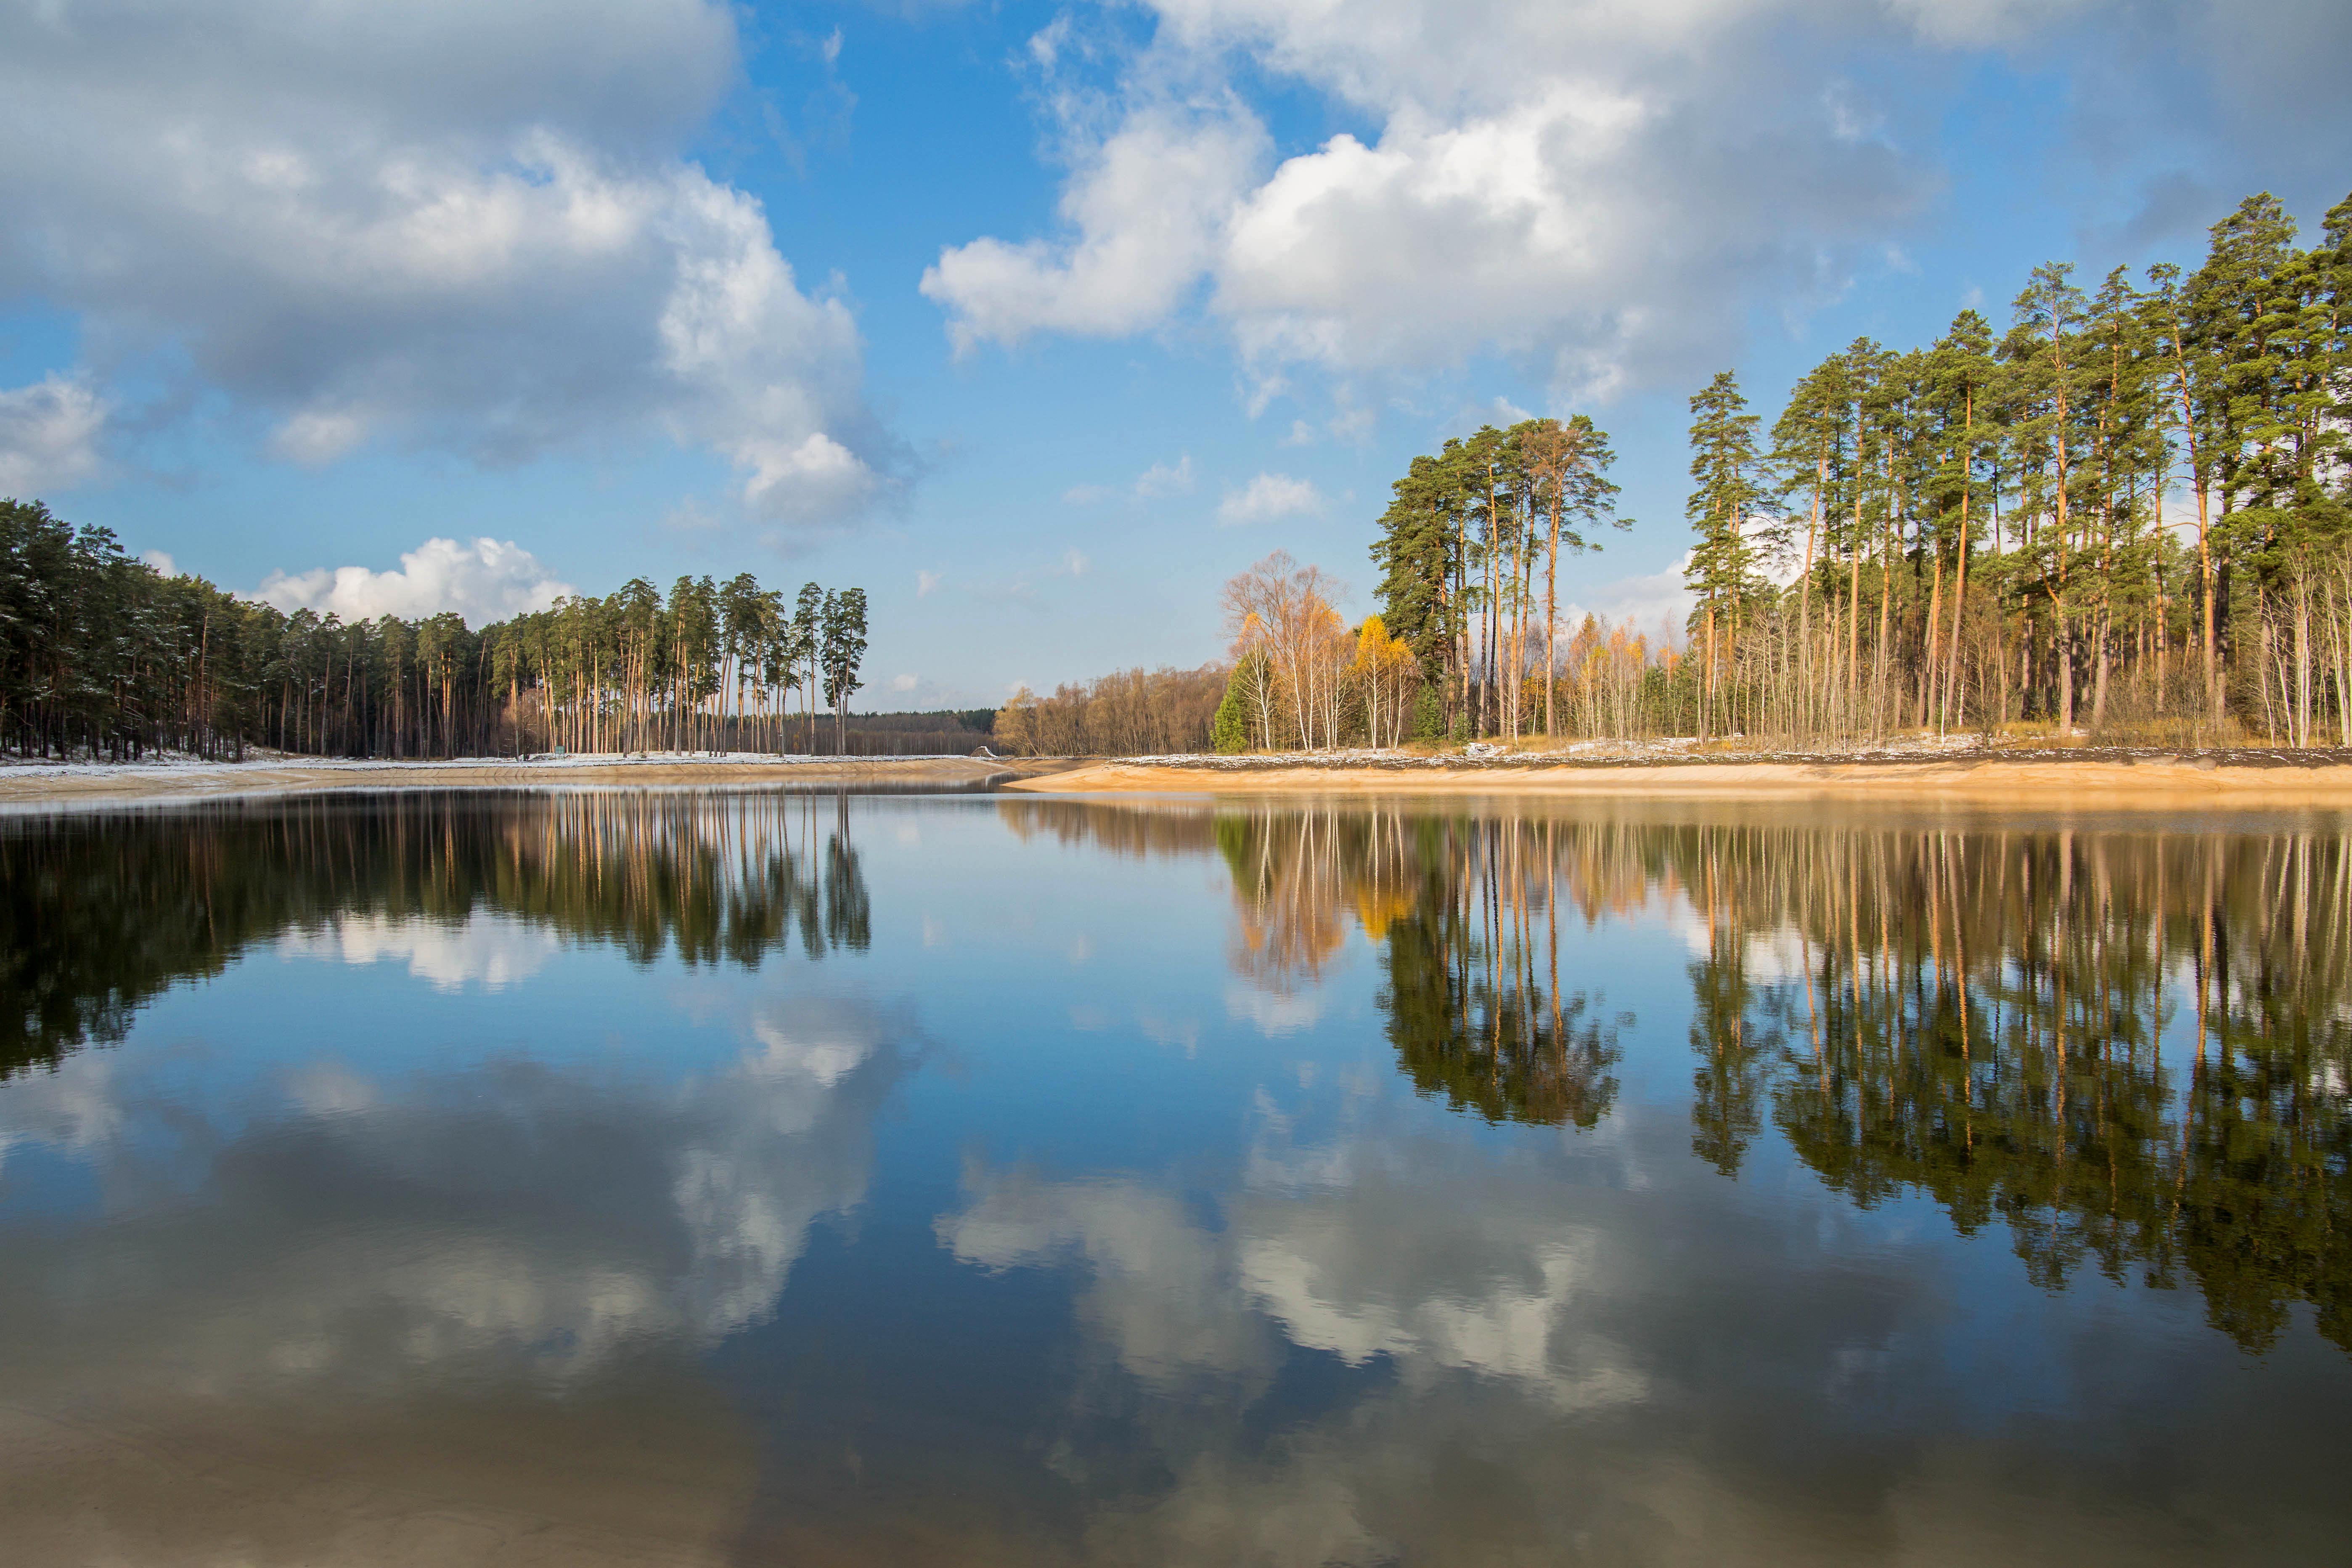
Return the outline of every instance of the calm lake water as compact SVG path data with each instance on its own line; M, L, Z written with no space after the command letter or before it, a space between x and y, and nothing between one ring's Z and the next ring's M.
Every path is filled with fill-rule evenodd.
M13 1563L2328 1563L2352 1546L2352 821L2339 815L2074 816L1514 802L1276 805L980 796L588 792L362 795L0 821L0 1556Z

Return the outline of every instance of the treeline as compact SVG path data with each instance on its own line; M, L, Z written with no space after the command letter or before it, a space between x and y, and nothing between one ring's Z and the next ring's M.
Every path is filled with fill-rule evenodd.
M1190 670L1130 668L1083 683L1060 685L1050 696L1039 697L1024 686L993 717L992 748L1009 755L1147 755L1198 752L1209 749L1212 723L1227 686L1227 671L1223 666L1210 665Z
M474 631L456 614L352 622L240 599L197 577L167 576L126 553L109 530L68 525L38 502L0 501L0 747L28 756L133 759L156 751L238 758L249 745L323 755L393 758L572 752L763 751L846 749L846 700L858 689L867 628L863 589L829 593L810 583L791 601L745 574L723 583L682 576L666 595L641 578L606 597L577 596ZM818 724L819 696L834 722Z
M1987 730L2025 721L2201 742L2258 736L2276 744L2352 744L2352 197L2327 213L2320 244L2299 248L2294 221L2267 195L2250 198L2215 226L2200 268L2116 268L2087 294L2066 263L2036 268L2001 330L1968 310L1935 344L1899 353L1863 338L1805 374L1768 431L1728 372L1693 398L1689 648L1682 653L1588 620L1564 646L1556 613L1557 556L1610 518L1607 440L1587 421L1531 421L1451 443L1400 479L1373 552L1386 629L1410 645L1452 728L1497 734L1732 733L1845 741L1910 728Z

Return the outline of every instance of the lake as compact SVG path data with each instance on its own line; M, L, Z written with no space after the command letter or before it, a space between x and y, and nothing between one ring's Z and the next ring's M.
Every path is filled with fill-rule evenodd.
M2314 1563L2343 1561L2352 1501L2352 818L2330 811L2160 816L1496 800L1340 803L589 790L356 794L0 820L0 1531L10 1563Z

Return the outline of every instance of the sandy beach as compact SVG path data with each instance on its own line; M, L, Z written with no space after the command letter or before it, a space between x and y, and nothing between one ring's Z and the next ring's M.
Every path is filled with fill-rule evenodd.
M2352 805L2352 761L2332 752L2242 752L2198 753L2037 751L1941 756L1748 760L1736 757L1578 761L1553 758L1349 757L1328 763L1284 757L1134 759L591 757L430 762L343 762L273 758L236 763L14 764L0 769L0 808L30 809L328 791L478 787L850 785L968 787L983 784L1032 794L1336 795L1517 795L1733 800L1886 798L2001 804L2179 806L2199 803Z
M704 759L671 755L635 758L593 756L529 760L465 759L443 762L344 762L277 758L235 763L16 764L0 768L0 806L38 807L327 791L432 788L804 784L968 786L1008 776L1034 763L980 758L760 758L738 756Z
M1587 763L1424 761L1391 764L1259 766L1164 762L1100 763L1004 784L1004 789L1047 794L1150 792L1231 795L1347 794L1535 795L1722 799L1946 799L1973 803L2177 806L2208 801L2233 804L2352 804L2352 763L2332 758L2307 762L2284 752L2068 756L2039 752L2019 756L1996 753L1925 760L1693 761Z

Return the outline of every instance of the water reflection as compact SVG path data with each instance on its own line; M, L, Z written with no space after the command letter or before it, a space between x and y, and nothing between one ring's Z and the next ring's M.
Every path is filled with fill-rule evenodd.
M871 942L871 906L843 796L589 791L551 795L448 792L302 797L158 812L0 819L0 1079L86 1045L120 1040L139 1007L179 981L216 975L249 950L276 942L286 953L362 963L394 957L436 984L503 984L536 972L561 941L609 944L641 964L672 952L687 963L755 966L772 952L795 948L809 958Z
M2158 827L1521 804L1271 805L587 794L315 800L5 827L7 997L18 1049L0 1102L0 1531L13 1561L1269 1563L2313 1561L2341 1545L2352 1377L2345 1344L2346 828L2335 818Z
M2352 1351L2352 1073L2348 837L2336 828L2253 836L2064 832L1814 834L1796 858L1785 837L1748 829L1692 833L1685 856L1713 925L1706 956L1693 965L1704 1141L1717 1125L1754 1127L1761 1103L1806 1164L1861 1204L1906 1187L1933 1194L1964 1232L2001 1220L2032 1278L2053 1287L2086 1265L2117 1279L2137 1269L2156 1286L2194 1281L2215 1323L2250 1351L2273 1343L2296 1301L2312 1305L2320 1333ZM1758 973L1757 942L1793 932L1798 973ZM2163 1048L2186 1015L2194 1035Z
M2273 1344L2297 1302L2311 1306L2319 1333L2352 1351L2352 839L2336 818L2269 833L1850 822L1681 821L1589 807L1453 810L1366 804L1177 812L1122 805L1061 805L1045 815L1054 831L1136 848L1212 841L1231 869L1236 900L1231 964L1252 984L1281 991L1321 981L1352 928L1378 951L1381 1008L1399 1066L1419 1089L1486 1118L1592 1128L1611 1110L1622 1033L1636 1022L1560 971L1560 928L1658 916L1689 942L1692 1149L1726 1176L1737 1176L1768 1119L1820 1179L1864 1206L1908 1191L1931 1194L1964 1234L2000 1223L2033 1280L2056 1288L2081 1268L2200 1290L2213 1321L2250 1352ZM1041 808L1007 803L1016 821Z
M818 959L870 942L871 903L839 803L780 797L586 795L315 800L14 825L4 840L14 1074L0 1089L0 1196L11 1200L0 1279L0 1523L12 1562L553 1563L722 1560L754 1481L739 1417L692 1373L697 1358L769 1321L817 1229L860 1208L873 1182L877 1120L921 1057L922 1030L906 1009L803 968L791 986L745 984L766 961ZM330 968L290 994L267 984L220 999L233 1033L135 1057L108 1049L176 981L229 975L248 956ZM598 980L599 1023L641 1053L595 1049L546 982L562 952L578 946L666 978L636 994ZM524 991L545 1027L487 1050L463 1041L472 1000Z

